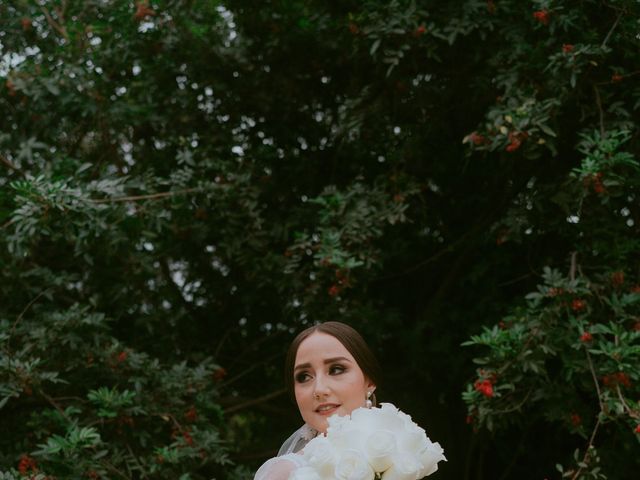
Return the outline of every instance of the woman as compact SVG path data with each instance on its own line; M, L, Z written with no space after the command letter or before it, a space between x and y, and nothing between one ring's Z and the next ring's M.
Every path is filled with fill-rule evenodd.
M350 415L354 409L365 406L370 407L375 403L374 391L380 380L380 367L371 351L359 333L346 324L338 322L326 322L308 328L300 333L293 341L287 354L285 365L285 380L289 393L295 401L305 424L285 441L276 457L269 460L257 471L254 480L286 480L295 468L303 465L302 457L298 454L309 441L320 433L325 433L328 426L327 417L336 414L341 416Z

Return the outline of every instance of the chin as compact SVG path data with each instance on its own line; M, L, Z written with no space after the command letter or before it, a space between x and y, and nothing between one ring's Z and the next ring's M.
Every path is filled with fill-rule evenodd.
M325 432L329 425L328 420L328 418L323 418L318 421L317 428L316 428L318 431Z

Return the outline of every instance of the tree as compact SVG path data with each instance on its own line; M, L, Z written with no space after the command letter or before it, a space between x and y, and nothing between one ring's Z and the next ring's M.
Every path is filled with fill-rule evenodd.
M593 1L335 2L212 2L180 0L127 2L69 0L0 4L1 62L0 177L1 273L0 339L2 350L0 391L5 435L0 442L0 465L6 475L66 478L247 478L299 422L281 386L280 363L292 334L312 322L339 318L359 328L381 357L388 377L380 395L411 413L445 449L450 462L437 474L444 478L551 476L558 462L570 478L627 478L634 461L638 406L637 259L637 87L636 4L628 0ZM596 445L603 469L598 473L589 445ZM532 437L548 440L532 454ZM472 358L481 356L482 370L474 371ZM485 349L459 347L467 339Z

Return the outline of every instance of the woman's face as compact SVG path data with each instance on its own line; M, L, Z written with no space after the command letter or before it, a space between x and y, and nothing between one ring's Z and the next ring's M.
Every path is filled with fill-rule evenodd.
M304 421L319 432L325 432L328 425L327 418L335 413L341 416L349 415L354 409L364 406L369 391L374 392L375 386L366 377L353 357L340 341L331 335L316 331L300 343L296 356L294 370L295 395L297 404Z

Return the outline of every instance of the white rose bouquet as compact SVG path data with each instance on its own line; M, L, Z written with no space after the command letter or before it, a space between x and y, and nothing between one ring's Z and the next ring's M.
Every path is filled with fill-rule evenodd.
M307 465L293 471L288 480L417 480L432 474L438 469L438 462L446 459L440 444L431 442L425 431L413 422L410 416L400 411L392 404L382 403L380 408L359 408L353 411L350 417L333 416L328 419L329 425L326 435L314 438L305 447L303 453Z

